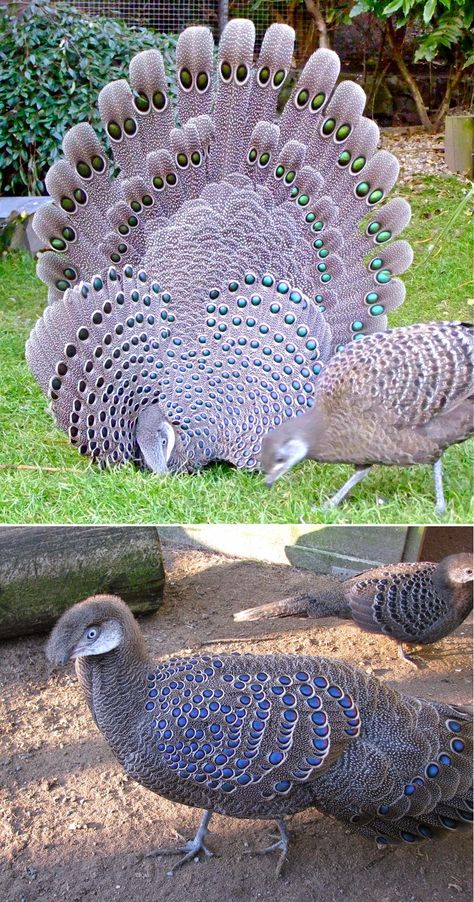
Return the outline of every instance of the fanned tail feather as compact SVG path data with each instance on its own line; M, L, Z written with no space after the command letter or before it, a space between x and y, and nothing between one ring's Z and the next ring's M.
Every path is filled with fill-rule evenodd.
M45 359L50 361L55 374L66 343L74 344L80 323L70 312L75 303L85 329L89 326L94 289L82 295L82 284L100 280L113 294L105 299L119 317L115 294L126 289L128 266L138 284L140 269L172 297L182 343L188 352L197 339L210 343L209 368L239 348L238 383L245 408L251 407L261 429L248 444L240 437L239 411L229 400L230 422L223 425L223 444L210 455L253 467L259 456L260 434L311 405L316 377L331 355L348 342L387 327L387 314L404 300L404 285L397 277L412 261L407 242L390 243L409 221L409 205L399 198L382 205L396 181L399 166L392 154L377 150L378 127L363 116L365 96L358 84L338 81L340 65L336 53L318 49L307 62L279 119L277 109L279 93L291 68L295 32L287 25L275 24L269 27L254 63L255 28L250 20L231 20L222 33L215 77L213 73L213 44L210 30L199 26L184 30L176 47L177 108L174 113L162 57L158 50L142 51L130 61L130 78L110 82L98 95L99 110L113 156L113 167L92 128L83 122L64 136L64 159L53 165L45 181L54 203L35 214L34 226L48 250L39 260L38 275L49 287L49 301L61 306L47 325L48 352L31 336L27 358L41 385L51 392L51 377L44 382ZM178 402L180 383L174 370L156 393L150 373L162 377L158 364L173 349L158 342L146 367L137 365L135 391L142 388L139 408L133 402L124 442L121 438L112 455L110 442L89 426L93 455L106 462L119 462L132 456L134 425L140 411L151 399L169 412L173 403L173 425L180 431L186 419L199 417L193 390ZM246 367L274 371L267 400L255 408L255 389L245 385ZM81 447L91 450L85 439L88 401L81 403ZM204 381L199 357L184 360L181 349L181 367L200 367L196 381ZM105 352L105 319L93 335ZM195 449L186 466L196 468L203 455ZM52 397L53 413L64 423L57 396ZM267 313L267 287L278 296ZM155 322L164 314L153 297ZM261 289L254 299L247 276ZM212 314L212 291L222 299ZM110 322L110 331L123 324L121 317ZM110 269L117 272L118 286L111 284ZM84 363L85 346L78 345L79 361ZM68 393L62 389L62 404L67 405Z

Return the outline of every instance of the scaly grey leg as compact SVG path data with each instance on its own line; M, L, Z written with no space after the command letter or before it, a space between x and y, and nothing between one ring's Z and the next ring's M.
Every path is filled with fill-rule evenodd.
M283 820L277 820L276 822L279 832L279 839L274 843L262 850L253 851L253 854L262 855L274 851L281 850L281 853L278 859L276 870L276 875L280 876L284 863L287 857L289 844L289 835Z
M398 641L398 654L400 658L410 664L416 669L420 669L422 665L418 663L415 658L405 652L402 641Z
M446 515L446 505L443 486L442 461L440 457L433 465L434 485L435 483L436 501L435 512L441 516Z
M370 471L371 467L359 468L355 472L337 492L322 505L323 509L330 509L338 506L339 504L355 485L359 483Z
M167 872L168 876L172 876L175 870L194 858L201 851L208 857L212 857L213 853L207 848L204 842L208 832L208 827L212 814L209 810L205 810L198 829L193 839L185 842L184 846L166 849L162 849L154 850L145 854L145 858L184 853L183 857ZM184 838L178 834L179 838Z

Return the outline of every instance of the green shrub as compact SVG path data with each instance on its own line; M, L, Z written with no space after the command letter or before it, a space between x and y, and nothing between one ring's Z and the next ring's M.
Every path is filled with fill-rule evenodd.
M96 129L101 140L105 140L97 109L97 94L108 81L128 76L128 63L133 55L143 49L158 48L163 54L171 94L175 93L171 80L176 40L173 36L161 35L142 28L131 27L117 20L100 17L89 17L64 1L51 6L46 2L35 2L18 18L11 18L4 12L0 14L0 194L16 195L45 193L44 177L49 167L61 154L61 141L66 130L80 121L89 121Z

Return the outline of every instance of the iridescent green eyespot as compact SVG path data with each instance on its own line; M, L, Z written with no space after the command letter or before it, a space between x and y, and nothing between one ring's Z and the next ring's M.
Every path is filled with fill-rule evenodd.
M225 82L229 81L232 75L232 69L229 63L225 61L221 63L220 70L221 76Z
M112 140L120 140L122 136L122 131L118 123L114 121L108 122L107 129L108 133Z
M285 171L285 168L281 164L276 167L275 172L275 176L276 178L280 178L284 175Z
M259 160L259 166L264 167L269 163L270 159L270 154L267 152L263 152L265 153L262 153Z
M319 238L320 239L316 239L313 243L313 247L316 247L314 248L319 249L323 247L324 243L323 239Z
M123 243L122 243L118 245L118 251L121 253L119 254L123 254L127 252L127 245Z
M154 108L160 111L164 109L166 105L166 96L162 91L158 90L153 94L152 100Z
M65 277L69 280L72 280L77 278L77 274L75 270L69 267L66 267L63 272Z
M319 251L318 256L322 259L327 257L329 253L329 250L325 248L324 248Z
M392 236L392 234L390 230L383 230L379 232L379 233L376 237L376 242L379 243L383 243L389 240Z
M65 250L67 246L65 241L57 237L53 237L50 241L50 245L54 250L61 251Z
M153 179L153 183L154 187L158 190L162 190L164 186L164 182L162 178L156 175Z
M182 68L179 74L180 83L184 89L189 90L192 86L192 78L191 74L187 68Z
M383 305L376 304L370 307L370 314L374 316L377 316L383 313L385 309Z
M76 170L80 176L87 179L91 177L92 171L89 165L82 161L77 162Z
M302 89L298 94L296 98L296 103L298 107L302 108L307 102L309 98L309 93L307 89Z
M305 221L309 223L313 223L316 217L315 214L316 213L310 212L306 214Z
M72 199L67 196L63 196L60 201L60 205L67 213L72 213L76 211L76 205Z
M371 304L379 300L379 294L376 292L369 292L365 297L365 302Z
M110 256L111 261L114 263L119 263L121 259L120 254L113 252Z
M383 260L380 258L375 258L370 262L369 266L372 271L377 271L381 269L383 265Z
M317 232L322 230L324 227L324 223L321 221L315 221L312 226L312 230Z
M141 204L137 201L132 201L130 205L131 209L135 212L140 212L142 208Z
M377 282L381 284L386 284L390 282L392 273L389 269L384 269L377 273L375 277Z
M351 165L351 171L355 174L361 171L365 164L367 159L363 156L356 157Z
M302 194L298 199L297 203L301 206L307 206L307 203L308 205L310 199L308 195L304 194Z
M322 133L326 136L331 135L336 125L336 121L332 118L328 118L322 125Z
M285 175L285 181L287 184L291 184L294 180L296 175L295 171L291 170Z
M258 75L258 80L261 85L266 85L269 80L270 76L270 72L269 67L266 66L262 67Z
M290 197L293 198L297 197L299 190L297 186L293 186L290 193Z
M150 107L150 103L149 99L146 94L142 92L138 92L134 97L134 104L137 110L144 113L148 111Z
M209 77L206 72L202 71L203 72L198 73L196 80L196 86L199 91L204 92L207 88L209 84Z
M311 107L313 111L315 111L321 108L325 101L326 97L324 93L319 93L314 96L311 102Z
M186 154L184 153L178 153L176 158L177 162L177 163L181 168L185 168L188 164L188 158Z
M373 234L377 233L380 228L380 223L375 221L369 224L367 231L369 235L373 235Z
M105 168L105 162L104 158L99 155L94 155L91 160L91 164L93 169L97 172L103 172Z
M73 193L75 199L79 204L84 205L87 201L87 196L85 192L81 189L80 188L76 188Z
M144 195L141 199L143 205L146 206L151 206L153 203L153 199L150 195L146 194L148 195Z
M136 216L130 216L127 221L130 226L132 227L136 227L138 224L138 220Z
M71 228L70 227L66 227L62 230L62 234L66 241L70 242L75 240L76 236L76 235L75 231Z
M59 291L66 291L67 289L71 287L69 282L65 280L61 279L58 279L55 284Z
M239 83L243 83L246 79L248 74L248 69L246 65L244 64L240 64L242 65L239 65L236 71L236 79Z
M383 197L383 191L380 189L374 189L376 190L372 191L368 198L368 203L372 205L379 202Z
M356 186L355 191L356 195L360 198L364 197L369 193L370 189L370 184L364 181L360 183Z
M351 159L351 155L349 151L346 150L342 152L341 153L338 158L338 162L340 166L345 166L349 163Z
M250 163L254 163L256 161L257 157L257 151L254 147L249 151L248 158L248 159Z
M129 234L129 229L127 225L125 224L120 224L118 227L118 231L121 235L125 235Z
M285 80L286 74L285 70L279 69L281 70L277 70L273 78L273 84L275 87L279 87L283 82Z
M194 151L191 155L191 161L194 166L199 166L201 162L201 155L198 151Z
M351 133L352 129L350 125L345 123L339 127L336 132L335 136L337 141L342 141L346 139Z
M136 133L137 129L137 125L134 119L130 118L126 118L124 122L124 130L128 136L132 136Z
M166 178L166 183L171 186L172 186L176 185L177 181L177 176L173 173L168 173L165 178Z

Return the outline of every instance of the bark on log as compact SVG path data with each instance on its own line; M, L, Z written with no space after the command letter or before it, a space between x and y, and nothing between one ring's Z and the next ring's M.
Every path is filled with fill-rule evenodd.
M90 595L101 593L117 594L124 599L134 612L139 614L154 611L159 607L162 601L164 577L161 549L156 527L117 527L75 526L71 527L3 526L0 530L0 638L17 636L47 631L66 608Z

